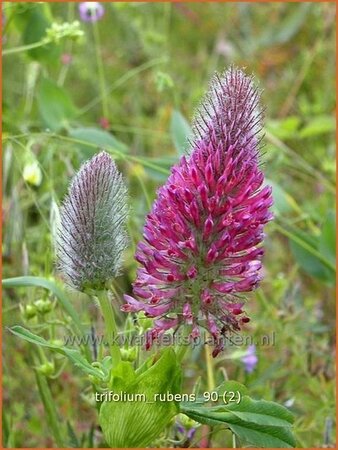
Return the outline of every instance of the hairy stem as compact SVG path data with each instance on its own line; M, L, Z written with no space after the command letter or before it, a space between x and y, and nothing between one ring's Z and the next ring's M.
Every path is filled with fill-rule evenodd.
M106 333L106 338L108 342L109 347L112 358L113 364L117 365L121 360L121 353L117 341L118 334L112 305L106 290L96 292L96 296L98 300L105 323Z
M215 383L213 367L213 362L212 357L210 353L210 350L206 344L205 347L205 354L207 370L207 379L208 389L209 391L213 391L215 388Z
M188 343L185 345L184 346L182 341L181 344L176 346L176 350L177 360L180 364L181 363L186 353L186 352L190 346ZM184 340L184 342L189 339L189 334L188 327L184 327L184 329L180 336L183 342Z
M208 391L210 392L214 391L214 390L216 386L214 377L213 362L212 357L210 353L210 348L209 350L208 345L205 345L204 350L205 350L205 354L207 370L207 379ZM213 430L213 426L210 426L210 432L208 440L208 447L211 447L211 443Z

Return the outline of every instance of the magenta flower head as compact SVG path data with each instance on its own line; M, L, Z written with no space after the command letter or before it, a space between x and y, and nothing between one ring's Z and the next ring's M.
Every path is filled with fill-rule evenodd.
M102 4L98 2L81 2L79 5L79 12L81 20L85 22L95 22L99 20L103 17L104 13L104 8Z
M250 320L243 308L245 300L244 294L256 288L261 277L260 273L263 250L261 246L264 238L263 227L273 217L268 208L272 205L271 187L264 185L264 177L259 164L260 137L262 113L259 108L259 93L251 79L238 69L232 68L226 72L213 78L208 95L195 120L195 138L190 155L182 157L179 163L173 168L166 184L158 190L157 197L151 212L147 215L144 230L144 241L139 243L135 257L140 264L133 290L135 297L125 296L126 304L121 308L125 311L143 311L150 317L156 318L153 329L147 333L146 349L166 330L187 324L191 327L191 339L200 337L200 325L210 331L214 345L213 357L224 348L224 339L230 334L239 330Z
M122 261L122 254L127 245L126 226L126 220L128 211L126 199L127 195L127 190L120 173L111 157L105 152L101 152L82 166L70 185L67 196L61 209L60 220L57 243L57 266L66 282L75 289L82 291L104 289L109 281L118 274Z

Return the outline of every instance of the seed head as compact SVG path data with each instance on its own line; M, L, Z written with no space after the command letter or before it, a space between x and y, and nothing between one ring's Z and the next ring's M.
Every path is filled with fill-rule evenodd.
M122 260L122 254L126 247L127 241L125 227L128 210L126 201L127 195L127 190L122 178L114 162L106 152L101 152L83 165L73 180L69 188L68 194L61 209L60 227L57 242L57 266L67 283L76 289L83 291L87 289L103 289L106 282L118 274Z

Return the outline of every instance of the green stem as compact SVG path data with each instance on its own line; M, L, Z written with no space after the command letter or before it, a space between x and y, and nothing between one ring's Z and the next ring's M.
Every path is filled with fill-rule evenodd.
M190 345L187 342L187 345L182 345L182 342L181 345L177 345L175 351L176 349L176 354L177 360L180 364L181 363ZM180 336L182 339L182 340L189 337L188 327L185 327L183 331Z
M94 20L93 25L93 31L95 44L96 60L97 64L99 81L100 89L100 94L102 101L102 107L103 117L109 119L109 111L107 98L106 91L106 86L103 63L100 50L101 48L99 32L98 25Z
M85 114L98 103L106 96L110 94L116 89L121 86L130 79L143 71L147 70L152 67L158 64L162 64L168 60L162 57L160 58L156 58L128 71L120 78L114 82L108 87L106 91L102 92L99 96L91 101L80 110L77 116L78 117Z
M51 42L51 40L47 38L46 38L42 40L28 45L20 46L9 49L3 50L2 53L3 56L16 53L23 52L37 48L45 45Z
M208 391L210 392L214 391L215 387L216 387L214 375L214 369L212 357L210 353L209 345L205 345L204 350L205 350L205 354L207 370L207 379ZM212 448L211 442L213 435L213 426L210 426L210 436L208 440L208 447Z
M136 177L140 185L146 200L147 208L149 210L151 209L152 203L150 198L145 184L143 180L142 175L140 175L137 173L137 169L136 168L135 173Z
M237 448L236 437L235 433L232 432L232 448Z
M266 311L269 311L271 306L271 305L268 301L262 289L261 288L257 290L256 291L256 295L260 302L264 307Z
M57 85L62 87L63 86L70 67L70 66L71 65L67 64L62 66L58 77L57 84ZM68 17L67 19L70 24L74 21L75 7L75 3L69 1L68 6ZM68 40L65 45L65 53L72 54L73 42L72 40Z
M188 346L180 346L177 351L177 360L178 362L182 362L183 359L186 353Z
M169 175L170 171L167 169L160 166L155 163L152 163L150 159L143 158L130 155L121 151L110 146L106 146L106 150L121 160L131 161L139 163L145 167L149 167L157 172L162 174ZM72 138L65 136L55 134L41 133L37 133L31 132L28 136L40 136L45 137L51 139L57 139L76 144L80 144L88 147L97 149L97 144L91 143L78 139ZM15 142L19 144L18 138L24 138L29 134L25 134L14 136L3 136L3 141L7 140Z
M205 354L207 370L207 379L208 389L210 392L214 390L216 385L215 382L214 376L213 365L212 357L209 350L208 345L205 345Z
M44 407L48 422L56 443L59 448L65 448L61 435L60 430L60 423L52 396L45 376L42 375L35 371L36 380L41 399Z
M109 346L113 364L117 365L121 360L121 353L117 341L118 334L112 305L108 295L108 293L105 289L104 291L100 291L95 294L99 302L104 320L106 329L106 337L108 341Z

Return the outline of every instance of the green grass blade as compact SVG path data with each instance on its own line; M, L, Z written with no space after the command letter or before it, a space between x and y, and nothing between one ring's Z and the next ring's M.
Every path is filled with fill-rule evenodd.
M318 259L326 267L335 274L336 269L334 264L323 255L319 251L313 247L307 242L293 232L283 227L276 223L273 224L274 229L290 239L306 250Z
M36 380L41 399L46 413L47 419L49 425L53 435L56 443L59 448L65 448L60 432L60 421L58 417L53 398L52 397L46 378L42 375L35 371Z

